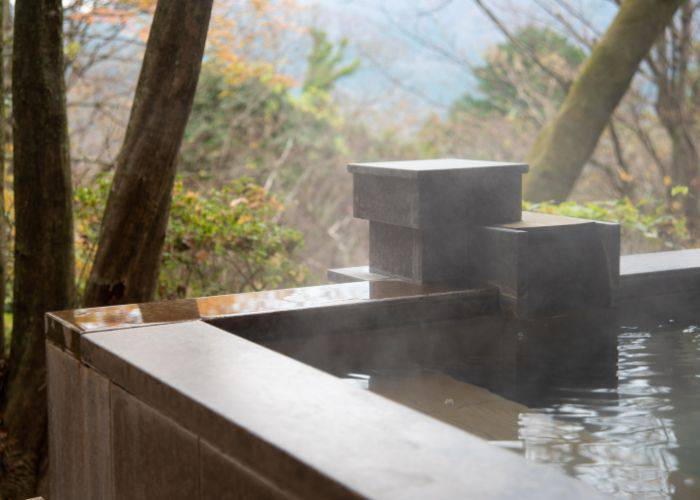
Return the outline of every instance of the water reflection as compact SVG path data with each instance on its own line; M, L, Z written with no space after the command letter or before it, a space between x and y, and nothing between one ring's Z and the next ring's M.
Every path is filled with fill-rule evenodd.
M77 331L93 331L149 325L170 322L256 314L261 313L297 310L307 308L331 306L346 303L370 302L391 299L418 297L426 298L435 295L452 294L480 296L486 291L479 289L465 291L452 286L427 284L423 285L400 281L387 280L374 282L356 282L224 295L207 297L138 304L129 304L54 312L53 316Z
M654 331L642 331L637 328L621 328L617 336L617 384L614 388L593 386L574 390L555 379L549 396L539 401L530 394L533 411L521 415L519 422L519 437L526 457L537 462L558 464L568 472L594 485L602 491L622 497L647 498L700 498L700 413L700 329L693 325L677 330L661 323Z
M372 390L483 437L536 461L552 464L608 493L625 498L700 498L700 319L693 310L684 320L644 319L637 309L634 316L636 326L619 326L621 315L601 317L598 313L574 319L566 317L527 322L485 317L462 322L435 322L403 327L301 337L288 336L264 345L330 372L352 379L349 383ZM492 393L482 402L472 395L486 396L484 389Z

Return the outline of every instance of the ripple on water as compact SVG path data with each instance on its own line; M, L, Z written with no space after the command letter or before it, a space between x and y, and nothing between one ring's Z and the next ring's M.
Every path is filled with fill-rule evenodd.
M608 377L597 373L599 367L581 366L575 354L570 359L562 360L549 355L549 347L543 351L542 363L553 369L554 376L528 375L507 390L510 402L479 387L442 375L406 375L405 386L400 383L401 374L349 375L349 382L373 391L373 385L383 386L387 396L478 434L479 424L469 412L469 398L460 398L460 393L475 395L500 409L505 402L514 405L516 411L482 435L499 446L521 454L533 461L552 464L593 485L601 491L621 498L649 498L700 499L700 326L669 320L661 323L651 331L631 324L610 332L606 340L614 349ZM470 365L488 366L491 361L469 352L465 356ZM518 332L517 339L524 345L535 338L535 332ZM417 396L421 389L424 393L423 400Z

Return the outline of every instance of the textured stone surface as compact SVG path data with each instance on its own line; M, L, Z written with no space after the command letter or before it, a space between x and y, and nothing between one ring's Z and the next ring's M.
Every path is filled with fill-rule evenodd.
M608 267L608 276L611 289L613 304L617 301L620 290L621 242L621 229L620 224L596 221L595 227L601 242L603 251Z
M527 170L527 165L455 160L425 160L427 161L374 163L349 165L348 169L353 175L354 216L359 218L416 229L437 226L446 227L493 224L520 219L522 198L521 193L521 174Z
M109 381L51 343L47 341L47 359L49 434L50 487L51 499L65 499L92 498L113 499L110 452L110 412Z
M423 283L459 283L465 280L467 245L467 226L448 228L441 226L436 226L417 229L370 221L369 259L371 272L395 275L413 281Z
M51 496L60 499L75 498L82 490L82 444L83 440L80 410L83 395L79 388L80 374L79 361L48 343L47 348L47 376L50 381L48 389L49 440L50 486Z
M167 456L170 462L186 462L179 450L192 447L188 434L181 432L179 425L198 435L247 468L302 498L345 498L362 497L394 499L455 498L511 498L515 490L520 498L599 498L592 489L555 469L530 463L512 453L496 448L473 436L373 394L353 387L334 377L199 321L83 335L83 351L94 363L140 399L178 422L177 428L127 400L123 411L125 440L132 440L124 461L148 470L152 466L139 457ZM159 484L166 479L178 484L165 463L151 480ZM163 491L178 499L180 494L167 485ZM115 424L114 439L124 434ZM180 487L188 491L188 484L179 478ZM123 369L117 365L130 365L134 369ZM165 452L177 444L178 451ZM165 435L170 442L162 444Z
M111 392L112 402L112 442L115 492L116 498L125 499L173 500L178 499L189 500L199 498L199 450L197 437L153 408L148 406L113 384Z
M354 267L327 269L327 279L333 283L346 283L364 281L375 281L398 280L402 280L403 278L397 276L380 273L375 273L370 271L369 266L358 266Z
M700 291L700 249L683 250L631 255L621 257L621 268L620 299L634 299L664 294L679 293L696 293Z
M376 284L356 283L228 295L175 301L125 305L49 313L46 319L47 335L53 342L79 354L80 336L87 332L102 331L196 319L231 318L235 317L242 321L248 316L253 322L263 314L309 307L322 307L355 301L372 301L392 297L414 297L431 293L431 288L424 288L417 284L401 282L394 277L380 276L382 281L391 282L383 287ZM674 292L700 290L700 249L627 256L622 257L623 297L642 297ZM615 275L619 228L615 225L596 222L597 230L608 236L602 238L613 278ZM379 281L376 274L362 267L349 269L347 281ZM346 274L344 270L336 270L338 274Z
M415 281L420 281L422 274L422 245L421 230L412 228L370 221L369 228L369 264L371 272L397 275Z
M527 165L492 162L482 162L448 159L401 162L369 163L349 165L348 169L353 175L354 216L370 221L369 250L369 266L371 272L398 276L408 280L423 283L445 282L465 284L467 280L467 240L472 226L493 224L520 220L522 197L521 174L527 170Z
M445 174L456 171L476 173L483 175L498 173L516 173L523 174L528 171L528 165L521 163L472 160L449 158L443 159L432 159L376 162L356 163L348 165L348 171L354 174L364 174L379 175L403 178L416 178L428 176Z
M436 225L452 227L456 226L496 224L520 219L522 211L522 179L519 172L511 173L451 172L447 175L435 176L425 176L420 185L421 207L421 222L423 227Z
M541 214L523 213L523 221L475 229L474 237L470 239L468 254L471 268L477 282L481 282L497 286L501 292L502 304L517 315L554 314L585 308L606 307L613 305L619 281L619 228L615 225L600 225L596 222Z
M621 275L625 277L647 275L662 275L668 273L693 273L700 274L700 248L694 249L627 255L623 256L621 262Z
M502 300L512 301L525 295L524 285L526 280L525 251L527 244L527 233L517 230L498 228L479 227L474 229L468 250L469 266L469 272L475 282L489 284L498 288Z
M326 334L331 340L336 333L353 332L379 327L409 325L416 322L445 319L464 318L498 313L498 291L493 287L468 290L428 293L423 296L391 299L326 307L310 308L256 315L212 319L209 323L251 340L259 341L288 336L305 336L320 333ZM381 281L371 283L372 287L379 287L393 282Z
M356 218L379 221L402 226L417 228L421 226L420 201L418 182L414 179L359 175L353 175L353 213Z
M255 322L265 315L279 316L281 312L312 308L321 308L345 304L366 303L370 309L379 305L374 302L390 299L405 298L409 299L446 292L465 292L452 286L426 285L393 279L382 283L350 282L336 284L215 296L173 301L123 305L55 312L46 314L46 332L49 339L80 357L80 337L86 333L201 319L207 320L236 318L244 322Z
M227 456L205 441L200 441L201 460L200 465L201 499L229 500L266 500L289 499L295 498L242 464Z

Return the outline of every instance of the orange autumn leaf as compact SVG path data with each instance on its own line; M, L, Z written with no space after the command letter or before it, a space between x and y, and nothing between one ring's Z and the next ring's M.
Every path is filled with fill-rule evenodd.
M634 180L634 176L623 170L619 170L619 176L622 181L626 183L632 182Z

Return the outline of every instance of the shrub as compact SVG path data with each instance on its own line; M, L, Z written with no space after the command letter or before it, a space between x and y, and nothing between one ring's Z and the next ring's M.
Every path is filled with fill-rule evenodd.
M666 202L649 198L634 202L627 198L616 200L582 203L568 201L557 204L548 202L540 203L531 203L525 202L522 207L526 210L595 220L619 222L622 227L623 252L628 253L667 250L687 247L690 243L691 238L688 231L685 218L669 210Z
M241 178L226 186L203 192L188 190L180 178L175 184L169 221L161 264L157 297L163 299L220 294L296 285L305 281L305 270L292 260L295 250L301 246L302 238L299 232L284 226L278 221L284 210L278 201L250 179ZM78 188L75 193L76 265L79 292L83 290L95 252L101 216L109 191L111 180L104 175L91 185Z

